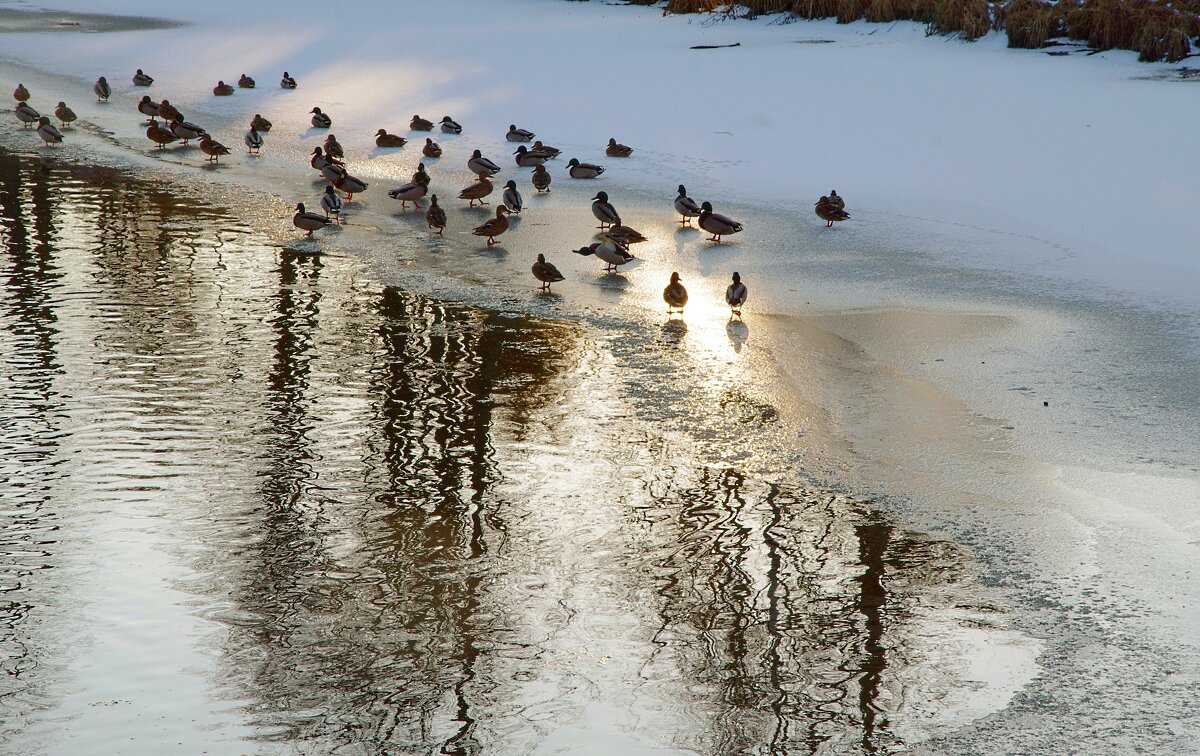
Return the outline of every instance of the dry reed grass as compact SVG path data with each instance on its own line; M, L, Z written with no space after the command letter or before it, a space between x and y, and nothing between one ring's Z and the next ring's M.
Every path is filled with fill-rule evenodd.
M1139 52L1139 60L1176 62L1190 55L1194 44L1200 44L1200 0L1027 0L743 0L735 4L722 0L667 0L667 13L697 13L714 12L735 15L743 12L749 16L782 13L808 19L836 18L840 24L861 20L888 23L907 19L927 24L930 33L956 35L969 41L984 36L989 30L1006 31L1010 48L1040 48L1053 38L1064 36L1085 42L1094 49L1124 49ZM654 0L628 0L636 4L650 4Z

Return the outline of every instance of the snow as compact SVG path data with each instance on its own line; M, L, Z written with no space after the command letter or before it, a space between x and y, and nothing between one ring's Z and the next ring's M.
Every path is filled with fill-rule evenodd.
M342 144L370 149L369 135L381 126L402 134L413 112L436 119L447 113L466 125L465 144L500 158L507 124L515 123L582 160L609 165L622 184L663 195L667 207L679 182L699 199L781 208L809 216L815 198L837 187L855 216L909 219L1012 235L1010 244L957 250L958 263L1054 277L1168 306L1200 304L1200 178L1200 141L1193 138L1200 105L1191 84L1170 80L1174 65L1138 63L1130 52L1051 57L1035 51L1008 50L998 33L973 43L925 35L920 24L780 23L779 17L717 22L705 16L662 16L661 9L545 0L456 0L434 3L299 4L274 0L252 4L217 0L197 6L159 5L152 12L199 26L113 34L6 35L4 57L90 82L100 73L120 84L139 66L158 78L152 92L200 115L239 117L261 111L276 121L297 120L316 103L332 114ZM55 9L144 15L145 4L132 0L54 4ZM234 80L245 71L259 80L259 90L216 100L210 92L217 79ZM605 159L602 148L610 136L636 148L635 161ZM276 80L285 68L301 81L298 93L281 93ZM690 45L742 43L733 49L691 50ZM1030 255L1030 240L1062 254Z

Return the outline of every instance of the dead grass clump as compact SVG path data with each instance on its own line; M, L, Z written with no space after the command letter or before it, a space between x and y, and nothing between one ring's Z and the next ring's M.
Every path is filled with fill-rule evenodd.
M991 18L988 0L942 0L935 7L932 20L928 22L931 30L936 33L946 35L957 35L966 40L972 41L986 35L991 25Z
M1144 27L1138 44L1139 60L1145 62L1151 62L1164 60L1168 62L1177 62L1185 58L1190 54L1191 42L1185 30L1160 21L1153 21Z
M711 12L716 10L726 4L720 0L669 0L666 7L666 12L682 14L689 13L698 13Z
M792 13L804 18L813 19L835 17L838 15L838 0L797 0L793 5Z
M1055 37L1068 36L1097 49L1124 49L1138 51L1140 61L1179 61L1191 54L1194 39L1200 34L1200 0L740 0L667 0L666 13L721 13L732 15L744 12L750 17L781 12L806 19L837 18L839 23L850 23L862 17L871 22L915 21L925 23L930 34L957 35L969 41L983 36L990 30L1005 30L1010 48L1039 48ZM635 4L651 4L655 0L628 0Z
M870 0L865 9L863 15L867 21L877 23L888 23L909 18L911 17L911 3L906 0Z
M1086 41L1088 45L1097 49L1124 49L1137 51L1141 61L1167 60L1173 63L1186 57L1192 48L1190 38L1200 32L1200 17L1192 7L1200 5L1194 0L1168 3L1152 0L1085 0L1066 15L1067 33L1071 38Z
M865 8L865 0L838 0L837 6L838 10L837 17L838 23L844 24L851 23L860 19L864 16Z
M1042 47L1051 37L1060 36L1061 18L1056 7L1040 0L1013 0L1005 10L1005 27L1010 48L1036 49Z

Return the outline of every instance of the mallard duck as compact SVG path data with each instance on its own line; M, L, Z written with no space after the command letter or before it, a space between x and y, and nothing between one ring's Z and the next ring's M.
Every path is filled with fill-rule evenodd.
M609 202L609 198L606 192L600 191L593 199L591 207L592 213L600 222L599 228L602 230L612 225L617 225L621 223L619 214L613 205Z
M148 117L148 119L154 119L160 115L159 105L152 100L149 95L144 95L139 102L137 107L139 112Z
M569 175L573 178L580 179L585 179L596 178L604 172L604 168L595 164L585 163L581 163L578 159L572 158L568 164Z
M376 133L376 145L380 148L401 148L407 143L407 139L398 135L387 133L385 129L379 129Z
M197 139L207 133L205 129L193 123L186 121L180 114L172 123L168 125L168 129L182 140L182 143L185 147L192 139Z
M472 233L477 236L487 237L488 246L496 245L495 237L500 235L509 229L509 224L506 216L509 212L508 208L503 204L496 206L496 215L483 224L473 229Z
M19 83L13 93L14 98L18 103L26 102L30 99L31 95L29 91L23 84Z
M525 129L518 128L514 125L510 125L509 129L506 135L507 141L514 142L526 142L530 141L534 138L535 134Z
M263 138L258 129L256 129L252 121L249 129L244 136L244 142L250 154L258 154L264 143Z
M361 193L367 189L369 185L360 179L344 172L340 178L334 182L334 186L340 190L347 193L346 201L349 202L353 200L354 194Z
M668 315L672 314L674 310L678 310L681 315L688 300L688 294L677 272L672 272L669 284L663 289L663 299L668 305Z
M329 158L325 156L322 148L319 146L314 148L310 158L310 166L314 169L320 171L332 161Z
M723 215L713 214L711 203L706 201L701 206L701 210L698 221L700 228L714 235L707 240L720 243L721 236L734 234L743 230L743 225Z
M424 163L419 163L417 169L414 173L411 180L415 183L420 183L427 186L431 183L431 177L426 171Z
M321 198L321 205L326 215L340 225L340 215L343 205L342 199L335 189L332 185L327 185Z
M539 140L533 143L531 151L541 153L547 156L547 159L552 159L561 154L561 150L551 146L545 145Z
M22 123L24 128L30 128L32 124L37 123L41 117L41 114L25 102L19 102L14 111L16 116Z
M297 88L297 82L286 70L281 77L280 87L286 89L293 89Z
M171 123L177 118L182 117L182 113L164 98L158 105L158 117L163 119L165 123Z
M97 96L99 102L107 102L111 94L111 88L104 76L100 76L93 86L93 91Z
M307 212L303 203L295 205L296 212L293 217L293 225L298 228L307 232L307 237L312 238L314 230L322 229L331 224L330 218L310 212Z
M619 266L628 263L636 258L628 251L627 247L618 240L603 234L600 241L573 251L583 256L594 255L606 263L605 272L615 272Z
M620 241L626 246L647 241L647 237L629 226L621 225L615 225L609 227L607 231L608 235Z
M532 175L532 183L538 193L550 191L551 180L551 176L547 169L542 165L536 166Z
M497 174L502 169L489 159L483 157L480 150L475 149L467 163L467 167L470 171L483 178Z
M425 157L434 158L439 158L442 154L442 148L430 138L426 138L425 143L422 149L422 153Z
M816 214L822 219L826 221L826 228L832 227L835 222L842 221L850 218L849 214L844 210L838 207L832 202L830 197L822 196L816 204L815 209Z
M445 116L440 120L441 130L446 133L457 134L462 134L462 127L456 122L448 116Z
M158 122L152 118L149 122L146 132L147 138L156 143L158 149L162 149L166 144L179 140L177 136L165 128L159 126Z
M473 208L476 201L481 205L488 204L481 199L489 195L493 190L493 184L485 177L481 177L478 181L462 190L458 196L461 199L467 199L470 201L469 206Z
M313 128L331 128L332 120L327 114L323 113L319 107L315 107L309 112L312 114L311 123Z
M514 152L516 164L521 167L535 167L543 164L548 158L544 153L528 150L523 144Z
M333 134L328 134L324 143L324 150L326 155L332 158L339 160L344 159L344 150Z
M741 317L741 309L748 298L748 291L746 285L741 282L741 278L738 272L732 273L732 283L727 289L725 295L725 299L731 310L731 317L734 315Z
M523 200L522 196L517 188L515 181L509 180L505 186L505 190L502 195L502 203L514 214L519 214L523 207Z
M51 124L48 117L43 116L39 118L37 130L39 137L48 145L60 143L63 141L63 136L56 127Z
M544 254L538 254L537 260L532 267L532 272L535 278L542 283L540 290L550 292L550 285L554 282L564 281L564 277L555 266L545 260Z
M220 79L218 83L213 89L214 96L231 96L234 92L234 86L227 84Z
M416 182L410 182L388 192L389 196L402 202L402 210L407 209L407 204L411 201L416 209L421 209L424 207L419 203L419 199L427 194L428 188L427 184Z
M677 212L681 213L682 219L678 222L684 225L690 225L691 219L700 215L701 209L687 194L684 185L679 185L678 190L678 195L674 202L674 206Z
M134 86L148 87L152 85L154 80L153 78L143 72L142 69L137 69L132 78L132 82Z
M336 185L340 181L349 175L347 171L343 165L331 159L327 159L327 161L320 169L323 178L327 181Z
M410 122L410 130L423 131L432 131L434 124L429 120L423 118L415 114Z
M199 146L202 152L209 156L206 160L214 162L219 162L220 155L226 155L230 154L230 150L220 143L214 140L207 134L202 134L199 141Z
M436 229L437 235L442 235L443 230L447 222L447 216L445 210L438 205L437 195L431 195L430 200L430 204L427 210L426 218L429 228Z
M249 89L255 88L256 84L254 79L243 73L239 78L237 87Z
M54 114L65 129L71 123L77 120L77 116L64 102L60 101L56 107Z
M251 121L251 125L254 129L263 133L269 133L273 125L269 120L265 118L260 114L256 113Z
M844 210L845 204L844 199L837 194L836 190L832 190L828 198L830 204L840 210Z
M606 155L610 157L628 157L634 152L632 148L616 142L615 138L610 138L606 148Z

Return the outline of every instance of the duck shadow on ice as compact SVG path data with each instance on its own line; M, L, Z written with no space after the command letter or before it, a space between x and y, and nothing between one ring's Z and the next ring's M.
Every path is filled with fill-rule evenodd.
M663 343L677 346L681 345L688 332L688 327L686 323L681 316L669 316L667 321L661 326L662 341Z
M608 272L597 275L594 280L596 285L600 288L608 291L623 292L631 286L631 282L621 272Z
M735 352L739 354L749 337L749 329L747 324L743 321L739 319L734 319L731 314L731 318L727 323L726 328L727 336Z
M477 257L490 258L497 262L507 259L508 251L504 249L501 242L497 242L497 244L490 246L485 246L477 247L474 251Z

